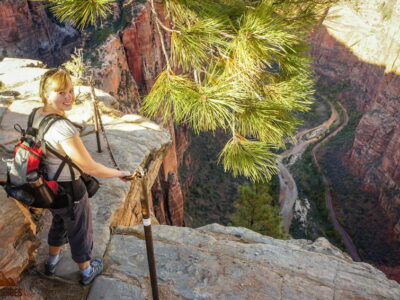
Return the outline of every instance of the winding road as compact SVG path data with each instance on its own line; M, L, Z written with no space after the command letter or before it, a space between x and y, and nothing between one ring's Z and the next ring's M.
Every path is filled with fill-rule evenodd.
M318 162L316 153L320 147L344 128L348 123L349 119L347 111L343 105L339 103L344 113L344 119L340 126L314 146L311 153L314 164L316 165L321 172L323 181L325 188L325 199L327 207L335 229L338 231L341 236L342 241L351 257L355 261L361 261L355 246L350 237L337 220L334 211L332 201L332 196L330 192L330 182L322 173L320 164ZM280 187L280 193L279 197L280 207L280 214L282 217L282 223L284 228L288 233L293 216L293 207L298 195L296 183L289 171L282 162L278 162ZM318 140L320 136L324 134L335 121L339 120L339 115L333 104L329 102L331 110L331 115L328 120L316 127L299 132L296 136L296 140L300 142L290 149L282 153L280 157L280 161L287 157L294 156L300 156L309 144ZM310 138L303 140L306 135L310 135Z
M280 202L280 216L282 216L282 224L286 232L288 232L290 227L291 221L293 217L293 206L298 196L298 192L297 187L295 181L287 168L280 162L278 162L279 173L278 174L280 185L279 204Z
M326 205L329 211L329 214L333 223L335 230L339 232L341 236L342 241L353 260L357 262L361 261L356 248L352 240L348 234L343 228L337 220L336 217L332 202L332 196L330 192L330 183L323 173L320 165L317 159L317 152L320 146L324 144L328 140L334 136L344 128L348 123L349 119L347 111L343 105L339 102L338 102L342 109L344 113L344 120L342 124L335 130L315 146L312 150L312 158L314 163L318 168L322 175L323 182L325 187L325 197Z
M286 166L281 162L284 158L299 157L305 150L309 144L317 141L321 135L325 133L330 128L328 127L338 119L338 114L334 106L329 102L331 111L331 115L329 119L321 124L313 128L304 130L296 134L295 138L299 142L290 149L287 150L280 155L280 162L278 162L279 173L278 174L280 185L280 193L279 197L280 209L280 214L282 217L282 224L286 232L288 232L290 227L293 216L293 207L298 196L297 186L292 176ZM303 139L306 135L310 135L310 139Z

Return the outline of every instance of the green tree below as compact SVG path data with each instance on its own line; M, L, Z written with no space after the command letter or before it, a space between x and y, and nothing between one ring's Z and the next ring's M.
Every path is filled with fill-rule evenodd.
M270 236L274 238L285 239L288 237L281 225L281 218L279 215L279 208L275 202L274 198L271 194L271 183L265 183L257 182L255 183L246 183L239 188L240 198L233 203L237 211L230 218L233 226L242 226L262 234Z

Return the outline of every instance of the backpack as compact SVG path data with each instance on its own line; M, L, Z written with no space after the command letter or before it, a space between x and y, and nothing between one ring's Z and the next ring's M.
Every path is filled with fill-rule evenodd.
M63 156L43 139L46 133L55 122L61 119L67 119L59 115L51 114L44 117L37 128L33 128L33 120L38 107L32 111L28 119L27 129L25 130L18 124L14 124L14 128L22 135L14 149L14 158L7 161L7 182L4 187L8 196L13 198L28 206L40 208L53 208L72 207L74 201L74 197L66 194L62 186L56 181L65 165L68 164L71 175L71 178L75 178L73 168L74 165L82 174L82 172L67 156ZM47 170L44 161L48 150L62 160L62 161L53 179L48 181Z

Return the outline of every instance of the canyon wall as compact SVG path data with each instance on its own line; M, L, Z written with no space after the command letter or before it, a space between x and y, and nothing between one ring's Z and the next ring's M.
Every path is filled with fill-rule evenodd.
M162 71L165 64L165 59L162 52L161 41L154 22L152 18L150 5L147 1L145 4L136 6L130 9L135 9L135 16L130 26L122 30L120 35L126 54L128 65L135 82L137 83L139 95L143 96L149 92L157 77ZM186 134L183 138L179 128L175 128L171 122L168 126L169 131L172 138L172 145L165 157L158 177L152 189L153 198L156 216L160 223L164 224L180 226L184 226L184 215L183 208L184 198L179 181L179 161L178 159L187 148L180 146L186 144ZM159 18L165 25L169 26L169 21L165 18L166 14L160 1L155 1L155 5ZM165 44L167 52L170 52L169 36L163 31ZM177 142L177 136L182 138Z
M121 23L126 22L127 26L122 26L119 31L109 36L105 42L99 47L91 48L90 43L86 44L87 51L93 52L96 57L97 66L94 70L96 82L96 86L110 93L118 99L120 110L127 112L137 112L141 105L142 99L151 89L157 77L162 71L165 65L165 60L162 50L160 36L156 28L151 11L150 3L122 6L114 13L113 20L121 18ZM156 217L161 224L181 226L185 225L183 208L184 197L179 180L179 166L180 160L188 145L187 131L184 127L180 128L176 127L170 122L167 127L172 138L172 145L165 157L158 176L152 188L152 193ZM170 25L160 1L155 1L155 7L159 18L166 26ZM167 52L170 52L170 40L168 32L162 31ZM125 21L122 18L130 18Z
M116 98L118 102L117 108L126 113L136 112L140 106L140 99L136 82L133 78L129 68L125 49L120 37L118 34L112 34L107 39L97 50L98 62L91 69L93 76L95 88L96 87L108 93Z
M75 46L79 44L80 33L68 25L58 25L55 21L51 20L44 10L42 1L15 0L4 0L0 2L0 57L18 57L39 59L51 66L57 65L69 58L69 56Z
M400 79L400 0L370 0L368 1L350 1L330 8L321 28L315 32L312 38L313 45L312 52L315 62L314 67L317 73L323 80L347 82L349 86L341 96L346 105L363 113L362 117L357 127L351 151L343 158L347 161L350 171L362 180L361 189L375 195L385 212L392 229L391 239L399 241L400 235Z

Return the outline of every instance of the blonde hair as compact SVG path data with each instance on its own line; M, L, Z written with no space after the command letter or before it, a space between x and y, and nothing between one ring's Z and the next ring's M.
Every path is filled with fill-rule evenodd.
M45 107L48 103L48 98L47 100L46 93L51 85L55 91L60 91L66 88L70 82L72 85L72 80L70 75L68 71L62 68L55 68L49 70L42 75L40 83L39 91L39 95Z

